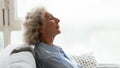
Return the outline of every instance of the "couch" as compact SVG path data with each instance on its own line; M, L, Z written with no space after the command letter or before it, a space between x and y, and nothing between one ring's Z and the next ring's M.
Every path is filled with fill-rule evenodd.
M96 60L94 56L90 54L82 54L84 55L77 56L73 55L69 55L70 58L74 61L75 61L82 66L84 67L82 68L120 68L120 65L114 64L99 64ZM5 68L5 66L6 66L8 62L7 61L8 59L6 58L8 58L11 51L15 48L19 46L22 46L20 45L9 45L8 47L1 51L0 52L0 68Z

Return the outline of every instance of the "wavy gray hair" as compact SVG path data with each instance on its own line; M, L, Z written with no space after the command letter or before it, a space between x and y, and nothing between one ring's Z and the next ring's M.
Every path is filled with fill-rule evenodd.
M44 24L45 16L44 18L46 10L43 8L36 8L34 9L26 15L25 20L23 25L24 29L24 40L25 44L32 45L33 45L40 42L40 32L38 30L41 25L42 27L43 22Z

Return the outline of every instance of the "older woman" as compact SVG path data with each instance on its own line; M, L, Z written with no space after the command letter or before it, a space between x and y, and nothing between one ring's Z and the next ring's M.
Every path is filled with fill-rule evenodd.
M35 55L36 67L39 68L81 68L77 63L73 61L66 55L62 49L62 48L59 47L53 44L54 39L56 35L60 34L59 25L60 20L44 9L42 8L38 8L33 10L27 14L26 19L23 25L24 25L25 34L24 35L25 40L25 44L30 45L28 46L32 45L36 48L34 48ZM20 53L14 54L13 53L12 57L16 57L16 58L18 57L18 59L13 59L14 62L11 62L12 64L8 66L14 68L18 68L18 67L15 66L22 66L20 67L19 68L28 68L24 66L28 65L29 68L35 68L35 65L33 56L31 56L31 54L27 52L26 53L24 52L19 52L21 53L20 55L22 56L23 60L19 59L19 57L16 55ZM15 63L17 62L14 61L21 61L19 62ZM24 64L20 63L23 62ZM28 59L25 59L26 57ZM25 58L24 57L25 55Z

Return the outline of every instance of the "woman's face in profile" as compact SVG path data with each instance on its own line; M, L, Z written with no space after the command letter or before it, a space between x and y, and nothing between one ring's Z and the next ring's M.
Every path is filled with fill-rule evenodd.
M55 17L51 14L48 12L46 12L45 15L45 23L44 32L50 35L56 35L60 33L59 26L60 19L59 21L59 19Z

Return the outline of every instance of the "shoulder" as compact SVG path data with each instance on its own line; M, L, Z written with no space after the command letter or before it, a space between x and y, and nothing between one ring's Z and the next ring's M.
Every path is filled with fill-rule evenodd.
M24 52L15 53L9 56L9 62L7 68L14 68L12 67L17 68L37 68L34 66L36 66L34 57L33 56L31 52L26 52L28 51Z

